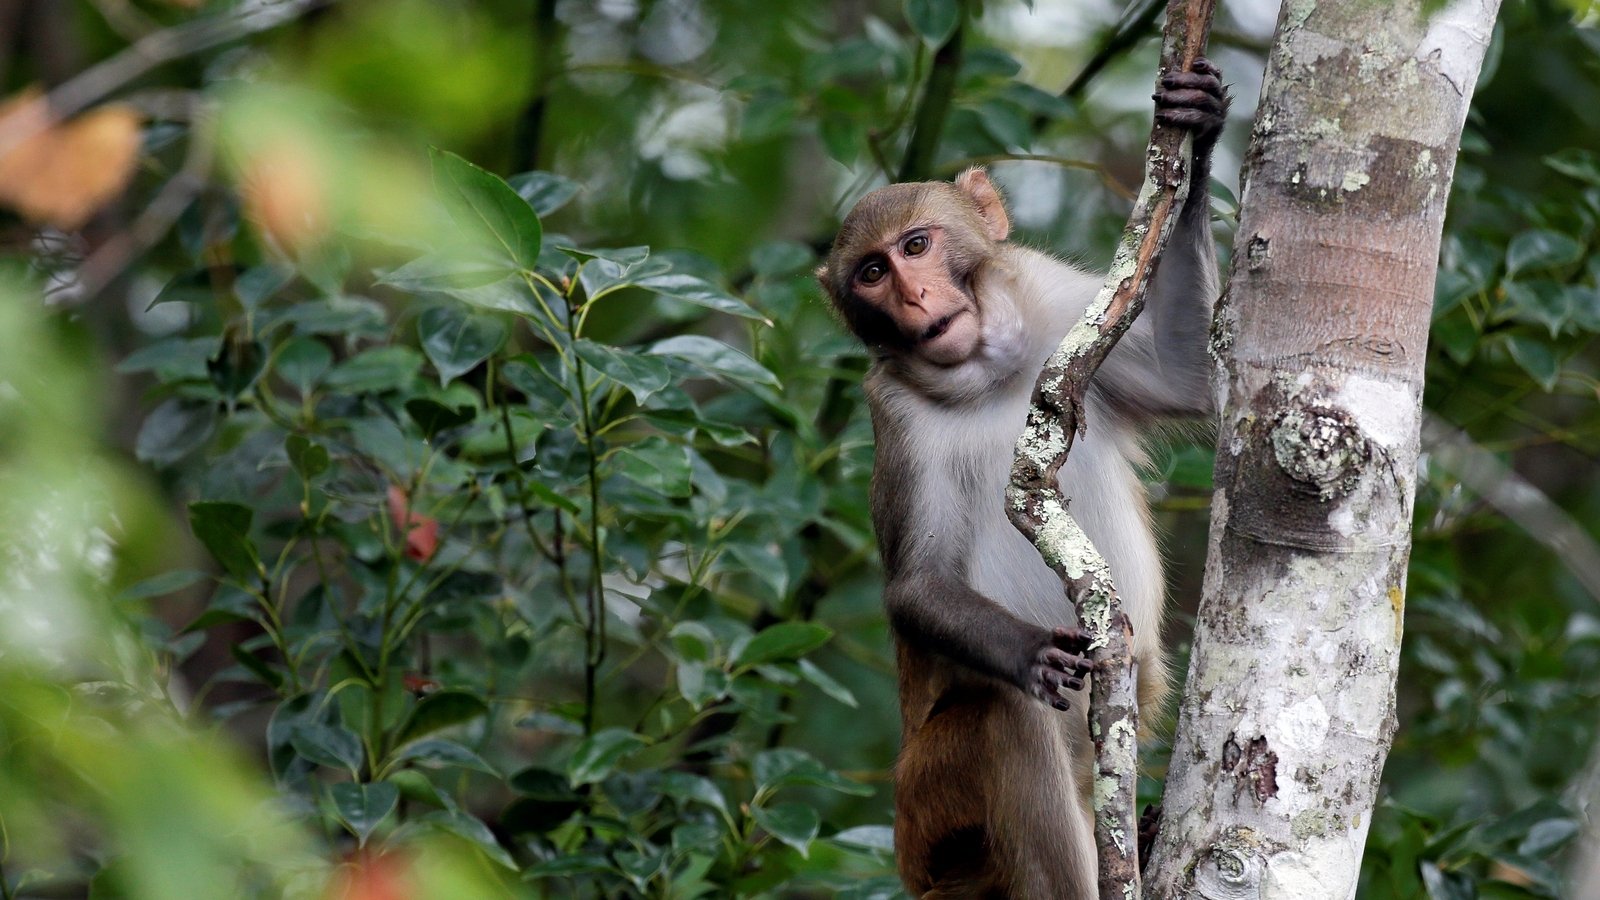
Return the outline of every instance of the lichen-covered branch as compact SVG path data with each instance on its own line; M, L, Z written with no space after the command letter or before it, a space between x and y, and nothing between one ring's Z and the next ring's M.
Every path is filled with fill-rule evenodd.
M1131 632L1104 560L1069 515L1057 479L1076 435L1084 431L1083 400L1091 377L1142 308L1153 274L1189 191L1191 144L1187 131L1158 123L1153 129L1147 157L1146 177L1116 252L1105 286L1045 365L1038 382L1013 469L1007 508L1014 524L1034 543L1047 563L1062 577L1076 606L1081 626L1091 635L1095 669L1090 698L1090 723L1097 756L1093 796L1101 900L1139 896L1135 795L1137 772L1137 688L1131 653ZM1159 75L1188 69L1204 49L1212 17L1214 0L1171 0L1168 5Z

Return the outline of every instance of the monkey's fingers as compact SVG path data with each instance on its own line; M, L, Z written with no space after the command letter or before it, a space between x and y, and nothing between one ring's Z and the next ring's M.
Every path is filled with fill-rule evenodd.
M1072 653L1080 654L1087 653L1092 643L1090 635L1082 629L1077 627L1057 627L1052 631L1051 640L1053 646Z
M1212 96L1221 97L1226 90L1219 78L1214 75L1197 73L1181 72L1173 72L1162 76L1161 83L1163 88L1169 90L1187 89L1200 91Z
M1065 683L1065 679L1058 673L1041 666L1036 671L1036 676L1031 686L1031 692L1036 697L1056 709L1062 711L1067 711L1070 707L1068 700L1059 693L1060 689Z
M1226 107L1226 102L1222 95L1195 88L1169 88L1151 95L1159 109L1187 109L1204 112L1216 116L1222 115Z
M1211 75L1220 78L1222 73L1219 68L1206 57L1202 56L1196 58L1190 66L1190 71L1198 73Z

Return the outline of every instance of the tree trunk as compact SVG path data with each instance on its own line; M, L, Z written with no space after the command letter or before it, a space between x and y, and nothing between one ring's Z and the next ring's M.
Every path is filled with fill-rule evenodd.
M1246 163L1241 222L1213 340L1221 411L1206 580L1164 801L1164 821L1147 874L1147 897L1344 898L1354 896L1366 834L1392 732L1419 434L1424 365L1439 241L1462 126L1499 0L1459 0L1425 15L1420 2L1366 3L1288 0L1280 14Z

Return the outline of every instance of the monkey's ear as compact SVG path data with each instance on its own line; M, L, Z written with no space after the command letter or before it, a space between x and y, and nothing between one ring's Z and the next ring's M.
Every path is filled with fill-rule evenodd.
M976 204L985 224L985 232L994 241L1004 241L1008 237L1010 225L1002 197L990 180L985 170L980 167L972 167L963 172L955 181L955 186L966 194Z

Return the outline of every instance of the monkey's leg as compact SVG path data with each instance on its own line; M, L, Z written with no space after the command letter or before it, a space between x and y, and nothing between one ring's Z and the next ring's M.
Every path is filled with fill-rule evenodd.
M1009 686L981 686L959 683L947 687L935 700L920 723L907 722L901 750L895 769L895 845L899 873L911 895L920 898L957 898L997 896L991 864L992 849L987 817L990 765L985 746L990 720L999 708L998 694L1004 689L1022 696Z
M1026 900L1053 898L1061 900L1095 900L1097 893L1097 867L1084 760L1087 741L1086 696L1074 701L1072 711L1063 714L1015 693L1005 697L1003 712L992 719L988 748L991 758L990 818L997 857L1002 858L1010 880L1010 897Z

